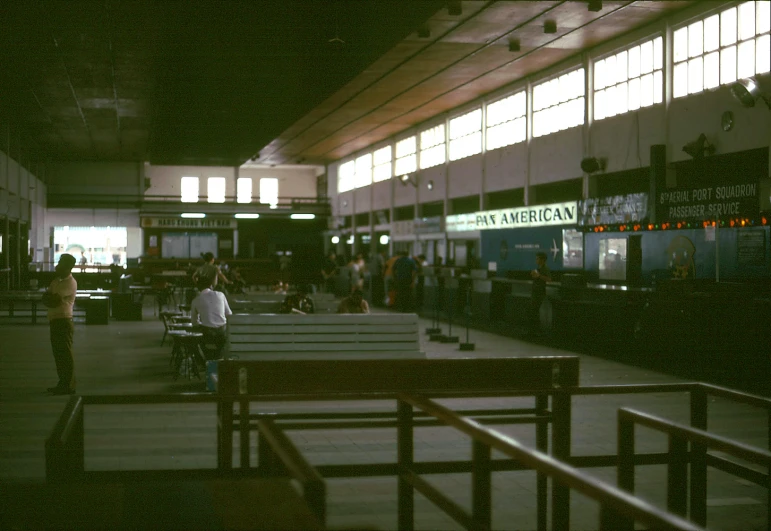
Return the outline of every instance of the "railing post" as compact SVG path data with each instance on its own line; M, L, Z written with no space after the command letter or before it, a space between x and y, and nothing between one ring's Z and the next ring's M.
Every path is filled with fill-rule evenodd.
M537 473L536 482L536 495L537 531L546 531L547 527L548 501L548 485L547 476L541 473ZM548 453L548 423L545 421L536 421L536 448L543 453ZM535 412L537 417L546 416L548 409L549 395L536 395L535 400Z
M569 462L571 450L571 423L572 397L569 392L557 390L553 396L552 450L554 457L563 462ZM570 488L552 480L552 530L557 531L567 531L570 526Z
M669 458L667 480L667 509L671 512L680 516L687 516L688 486L688 443L687 439L675 436L670 433L669 438L668 450Z
M635 466L634 455L635 457L635 427L633 422L625 417L622 411L619 409L617 420L617 453L618 457L617 472L617 486L623 490L633 494L635 489L635 482L634 478ZM633 531L634 527L634 523L631 519L618 517L614 522L608 520L608 515L603 516L601 509L601 530L603 521L611 526L607 529L612 529L614 524L617 531ZM608 510L604 509L607 514Z
M707 449L706 445L692 442L691 447L690 478L690 520L701 526L706 526L707 514L707 465L706 461ZM690 408L691 426L706 431L708 423L707 406L707 393L703 387L697 385L690 392Z
M472 444L472 518L476 524L483 528L490 529L492 525L491 510L492 512L491 470L490 466L491 450L489 446L475 439Z
M250 441L249 418L249 413L250 409L248 400L244 398L240 399L239 412L240 450L240 465L241 469L247 469L250 465Z
M232 469L233 437L233 414L234 400L221 398L218 404L218 468L223 469Z
M402 531L412 531L414 527L414 493L412 485L404 478L404 474L411 469L414 457L413 424L413 406L397 398L397 432L398 478L398 529Z
M257 462L258 474L261 477L271 477L276 475L275 468L275 455L270 445L267 441L262 432L258 430L258 445L257 449L258 457L258 464Z

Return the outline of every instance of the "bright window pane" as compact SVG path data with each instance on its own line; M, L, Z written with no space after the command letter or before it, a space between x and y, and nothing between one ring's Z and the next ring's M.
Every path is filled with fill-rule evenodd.
M278 178L260 178L260 203L274 205L278 203Z
M373 154L373 165L377 166L391 162L392 155L392 151L391 146L386 146L377 150Z
M585 71L582 67L558 78L544 82L534 87L534 102L539 101L542 108L535 112L533 116L533 136L537 137L578 125L582 124L584 120L583 97L585 90ZM575 109L581 105L580 112Z
M741 78L752 77L755 73L755 44L754 40L751 40L740 43L738 47L738 54L737 77Z
M582 96L573 101L573 115L574 117L572 125L573 127L581 125L585 123L585 111L586 107L585 98Z
M226 181L224 177L210 177L207 181L207 199L209 203L225 203L225 195Z
M252 197L252 178L237 178L237 203L251 203Z
M673 37L674 42L673 47L674 62L680 62L688 58L688 29L686 26L675 31Z
M687 75L688 71L688 67L687 63L675 64L673 71L673 97L677 98L678 97L686 96L688 92L688 79Z
M440 124L424 131L420 135L420 141L421 149L432 147L445 142L445 137L444 124Z
M605 60L596 61L594 70L595 78L594 85L595 83L595 90L599 90L604 89L606 85L605 80Z
M640 78L630 79L628 86L628 107L631 112L640 108Z
M187 202L194 203L198 202L199 196L199 177L181 177L181 202Z
M653 104L653 74L647 74L641 78L641 107L645 107L649 106Z
M445 146L443 142L442 144L421 151L420 162L420 168L429 168L441 164L445 162Z
M624 81L628 79L627 73L628 71L628 63L627 58L628 56L626 51L616 54L616 70L617 74L616 76L618 81Z
M771 2L767 1L757 1L756 32L760 34L768 32L771 30Z
M661 70L658 70L653 73L653 104L661 103L663 100L663 74Z
M749 1L742 4L738 7L739 39L743 40L751 38L755 36L755 2Z
M626 82L617 85L616 96L616 100L617 104L616 109L616 114L620 114L628 112L628 87Z
M354 187L358 188L370 185L372 182L372 153L367 153L357 158L355 162L355 170Z
M719 15L714 15L704 20L704 48L707 52L716 50L719 46Z
M689 57L694 57L703 54L703 25L702 21L699 21L689 25L688 29L689 45L688 44Z
M721 13L721 46L728 46L736 42L737 26L736 8L731 8Z
M631 78L638 77L640 74L640 46L635 46L628 51L628 77Z
M654 48L653 52L654 56L654 69L661 69L663 66L663 39L660 37L658 37L653 40Z
M703 90L703 57L699 57L689 60L688 64L689 66L689 79L688 83L689 87L689 94L697 93Z
M606 89L605 93L606 107L605 112L607 117L611 117L617 114L617 86L613 86Z
M338 172L338 192L340 193L349 191L354 188L355 164L353 160L352 160L340 165ZM262 182L260 182L260 197L262 194ZM260 201L262 202L262 196Z
M768 35L757 38L756 55L756 73L760 74L769 72L771 68L771 42Z
M594 104L593 108L594 116L594 120L600 120L605 118L605 90L596 91L594 97Z
M387 180L391 178L391 162L379 165L374 167L373 172L373 182L381 182Z
M412 154L416 153L416 136L412 136L399 141L396 144L396 157L399 158Z
M400 159L397 159L396 163L395 174L399 176L415 172L417 168L417 160L416 155L411 155Z
M616 58L615 56L611 56L605 60L606 64L605 66L606 70L605 76L606 82L606 86L610 85L614 85L617 81Z
M644 74L651 72L653 68L653 46L651 41L647 41L641 45L641 73Z
M721 84L725 84L730 83L736 80L736 46L731 46L720 51L721 75Z
M704 61L704 89L711 89L719 86L720 80L720 75L719 52L714 52L705 56Z
M526 140L526 118L527 117L523 116L516 119L512 122L511 132L512 144L523 142Z

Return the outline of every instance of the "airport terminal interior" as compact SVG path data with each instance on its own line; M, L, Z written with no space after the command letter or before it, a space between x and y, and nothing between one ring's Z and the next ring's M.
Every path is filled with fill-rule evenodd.
M263 0L259 1L43 0L0 5L0 530L223 530L227 529L436 530L768 530L771 523L771 1Z

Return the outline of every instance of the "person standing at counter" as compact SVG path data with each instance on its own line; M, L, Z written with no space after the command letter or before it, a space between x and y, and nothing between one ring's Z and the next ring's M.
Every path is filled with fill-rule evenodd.
M75 257L70 254L62 254L55 269L56 276L43 296L43 302L48 309L48 317L50 329L50 339L58 377L58 384L54 387L48 388L48 392L57 395L75 394L74 360L72 351L74 330L73 321L73 310L77 289L77 283L71 272L76 263Z
M546 264L547 260L547 254L539 251L536 255L536 268L530 273L533 280L531 297L530 320L530 325L529 336L539 335L540 331L540 308L546 296L546 282L551 281L550 270Z

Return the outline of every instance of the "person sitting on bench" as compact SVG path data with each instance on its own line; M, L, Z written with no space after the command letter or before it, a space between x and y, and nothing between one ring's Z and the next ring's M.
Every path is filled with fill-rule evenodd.
M344 298L340 303L337 310L337 314L366 314L370 313L368 303L363 298L363 292L359 289L355 289L349 296Z
M191 321L194 327L198 327L203 335L202 340L202 347L207 359L218 359L227 341L226 331L227 317L233 314L224 293L212 290L212 278L205 278L198 281L197 286L200 292L191 303ZM212 344L216 345L212 351L204 346Z
M315 310L313 300L307 295L310 291L308 286L301 285L297 287L297 292L286 297L283 302L280 309L280 313L287 314L291 313L306 314L313 314Z

